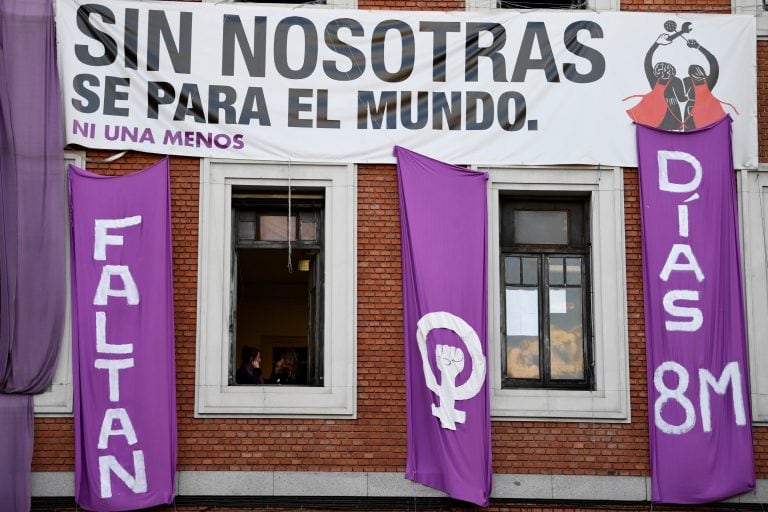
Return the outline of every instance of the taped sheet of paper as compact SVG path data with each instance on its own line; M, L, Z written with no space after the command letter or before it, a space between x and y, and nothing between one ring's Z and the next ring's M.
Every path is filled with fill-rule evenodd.
M506 289L506 330L508 336L538 336L539 333L538 324L539 317L538 312L538 289Z
M562 288L560 289L550 289L549 293L550 307L550 314L567 314L566 297L566 289Z

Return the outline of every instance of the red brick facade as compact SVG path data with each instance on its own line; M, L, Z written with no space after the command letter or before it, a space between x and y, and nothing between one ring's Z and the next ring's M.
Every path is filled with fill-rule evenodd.
M396 173L393 165L358 165L357 170L357 420L194 418L200 161L193 158L171 157L171 201L173 236L178 422L178 471L287 471L404 472L406 454L405 386L403 369L400 237ZM493 465L494 473L624 476L649 476L649 457L638 177L635 169L624 170L624 198L631 423L494 421L492 427ZM74 471L73 418L37 418L33 471ZM730 13L730 1L622 0L622 11L681 11ZM768 40L757 41L760 161L768 163ZM136 171L158 160L156 155L130 153L113 163L98 163L113 153L104 151L87 151L89 171L114 175ZM463 10L462 1L359 0L360 9L404 9ZM753 427L757 478L768 478L768 427ZM587 510L585 508L526 508L530 510ZM176 510L204 510L193 506ZM515 510L495 505L494 510Z

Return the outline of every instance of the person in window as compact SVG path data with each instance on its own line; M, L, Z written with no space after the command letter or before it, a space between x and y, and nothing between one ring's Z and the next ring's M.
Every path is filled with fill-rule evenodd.
M271 378L269 382L272 384L295 384L297 375L299 361L297 352L293 349L289 349L282 352L279 360L275 363Z
M257 385L264 384L264 380L260 366L261 362L261 355L259 350L246 345L242 348L241 357L242 361L240 367L237 371L235 377L237 384L242 384Z

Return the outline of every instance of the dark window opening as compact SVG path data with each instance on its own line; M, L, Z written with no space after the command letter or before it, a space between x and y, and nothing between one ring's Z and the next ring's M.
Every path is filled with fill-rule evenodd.
M255 3L278 4L296 4L319 5L326 5L326 0L234 0L235 2L240 3Z
M520 387L594 389L592 361L590 306L588 199L579 198L541 198L501 196L501 220L502 338L502 387Z
M230 334L231 338L230 385L238 384L236 374L238 369L248 362L240 360L246 346L260 351L260 369L265 384L323 385L323 296L324 256L323 251L324 195L322 190L292 189L289 200L287 189L234 189L232 203L233 213L232 282Z
M585 0L497 0L497 7L507 9L586 9L587 4Z

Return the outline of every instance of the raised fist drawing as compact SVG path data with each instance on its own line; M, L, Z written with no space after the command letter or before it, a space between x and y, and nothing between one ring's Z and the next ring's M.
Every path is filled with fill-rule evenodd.
M448 345L437 345L435 353L436 355L436 361L438 368L441 373L443 380L447 378L450 379L452 386L455 382L455 379L464 367L464 356L463 352L460 348Z
M455 409L455 401L456 379L464 367L464 353L460 348L447 345L437 345L435 352L437 366L441 374L441 380L438 393L440 400L440 406L431 405L433 414L441 420L442 427L447 429L456 430L456 423L464 423L466 420L466 412Z

